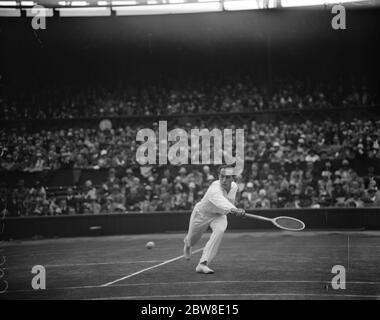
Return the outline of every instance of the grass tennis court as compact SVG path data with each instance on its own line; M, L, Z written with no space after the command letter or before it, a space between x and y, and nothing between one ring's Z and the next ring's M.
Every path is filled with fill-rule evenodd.
M298 233L282 231L238 232L229 231L225 235L219 252L211 267L216 271L211 275L198 274L194 270L209 234L205 234L190 261L186 261L182 256L184 234L177 233L125 236L17 241L6 243L3 254L6 258L4 279L9 283L8 293L0 295L0 299L380 299L380 231L303 231ZM33 265L43 265L46 269L46 290L34 291L31 286L33 276L31 272ZM346 290L335 290L331 288L331 280L334 275L330 271L334 265L343 265L346 269ZM148 251L144 245L148 241L155 241L156 247Z

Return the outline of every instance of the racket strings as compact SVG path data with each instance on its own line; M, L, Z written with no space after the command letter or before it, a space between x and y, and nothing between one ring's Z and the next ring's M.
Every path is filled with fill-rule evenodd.
M281 228L288 230L300 230L304 229L305 225L299 220L294 218L288 217L279 217L275 219L275 223Z

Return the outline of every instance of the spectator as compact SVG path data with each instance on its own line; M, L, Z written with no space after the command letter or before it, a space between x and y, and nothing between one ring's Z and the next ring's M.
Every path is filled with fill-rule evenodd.
M257 193L257 188L255 186L252 182L248 182L246 186L246 191L245 189L246 197L249 203L252 203L259 198L258 191Z
M106 184L107 184L108 189L113 189L111 188L115 185L119 185L121 181L120 180L120 179L116 177L116 170L114 168L110 168L108 172L108 176Z
M245 189L246 185L241 175L238 175L235 180L235 181L238 186L238 193L242 193Z
M69 213L69 209L67 205L67 203L65 199L61 199L59 202L59 207L61 216L62 215L68 215Z
M56 198L52 198L50 201L49 206L49 215L61 215L62 212L60 207L59 206L56 201Z
M254 200L253 203L253 207L256 208L260 208L265 209L270 208L270 203L269 199L267 199L266 195L266 191L263 189L262 188L259 192L258 197L259 195L258 199Z
M375 182L371 182L368 187L363 196L363 200L364 206L369 207L380 207L380 191L379 191Z
M133 184L133 180L134 178L133 174L133 170L131 168L127 168L126 170L126 174L122 179L122 184L123 182L125 186L128 190Z
M258 176L260 180L266 180L268 179L268 175L273 174L273 172L270 168L269 164L268 163L264 163L261 170L260 171Z
M375 169L373 166L369 166L368 169L367 174L364 178L364 187L367 188L368 188L371 182L373 181L377 184L375 185L379 185L380 181L380 177L375 174Z
M318 188L319 194L330 197L332 193L333 185L330 174L328 171L323 171L322 174L322 180L321 178L318 182Z
M194 208L193 207L196 203L198 199L197 197L198 191L198 189L195 183L196 182L190 182L189 185L189 191L187 201L186 209L190 210L190 209Z
M364 202L362 201L360 191L359 193L356 189L355 191L351 192L351 196L345 202L347 207L361 208L364 207Z
M67 204L69 214L73 214L81 212L80 204L78 200L74 195L73 189L70 186L67 190L67 194L65 199Z
M273 147L271 151L272 151L271 157L270 159L272 163L281 163L284 159L284 153L283 149L278 141L274 141L276 142L273 142Z
M187 171L185 167L181 167L178 173L179 173L179 176L176 177L180 179L176 179L184 186L188 185Z
M298 161L296 161L294 170L291 171L290 176L290 180L293 181L301 181L301 180L303 176L303 170L301 170L300 166L300 162Z
M332 196L333 205L334 204L338 207L343 207L347 198L347 192L343 189L341 180L338 178L334 181L333 185Z
M111 162L110 163L110 159L111 158L107 157L108 151L104 149L100 151L100 154L97 163L98 164L94 167L97 168L105 168L109 167Z
M278 186L275 180L274 175L270 174L269 176L268 174L268 180L263 182L264 186L265 191L266 189L267 197L268 199L271 204L273 204L277 203L277 196Z
M44 159L42 154L41 152L37 152L36 157L36 161L35 159L34 165L28 170L31 172L43 171L47 167L45 163L45 159Z
M97 199L97 192L96 188L92 185L92 181L91 180L87 180L83 189L83 196L84 206L89 210L90 207L92 202Z
M308 163L312 163L316 162L320 160L319 156L315 153L315 150L311 149L310 149L306 157L305 156L305 161Z
M126 189L127 194L126 197L126 203L129 208L133 211L137 209L136 205L141 201L144 199L144 187L141 185L140 180L137 176L133 178L132 186L128 189Z
M112 191L108 198L110 198L112 202L111 211L114 212L124 212L126 211L125 202L125 196L121 191L120 187L118 184L114 184L112 188Z
M172 204L171 209L174 210L182 210L186 209L187 203L186 195L182 190L180 187L175 187L174 190L174 195L172 198Z
M24 184L24 180L19 180L18 185L18 187L13 191L12 198L12 208L16 214L18 216L22 216L27 214L26 206L26 202L28 199L29 192L27 188L26 188Z
M345 159L342 161L342 165L335 173L335 175L340 177L343 183L348 182L350 181L351 171L352 170L349 166L349 163L347 159Z
M207 181L214 180L214 178L212 174L210 172L210 167L206 165L206 166L203 167L203 177L202 182L203 180L206 185L207 183Z

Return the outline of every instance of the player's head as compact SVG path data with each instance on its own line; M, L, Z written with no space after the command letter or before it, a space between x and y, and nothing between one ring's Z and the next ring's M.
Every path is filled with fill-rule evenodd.
M234 167L228 165L224 165L219 168L219 179L221 184L224 189L229 190L231 187L231 183L233 182L234 176Z

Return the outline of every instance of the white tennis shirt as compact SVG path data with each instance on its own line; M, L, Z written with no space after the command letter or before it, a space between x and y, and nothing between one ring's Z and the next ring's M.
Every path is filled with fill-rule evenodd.
M215 180L209 187L206 193L201 200L201 201L196 204L196 208L202 213L228 214L228 212L233 208L237 209L234 205L238 188L237 184L234 182L231 183L231 188L228 193L221 185L219 180Z

